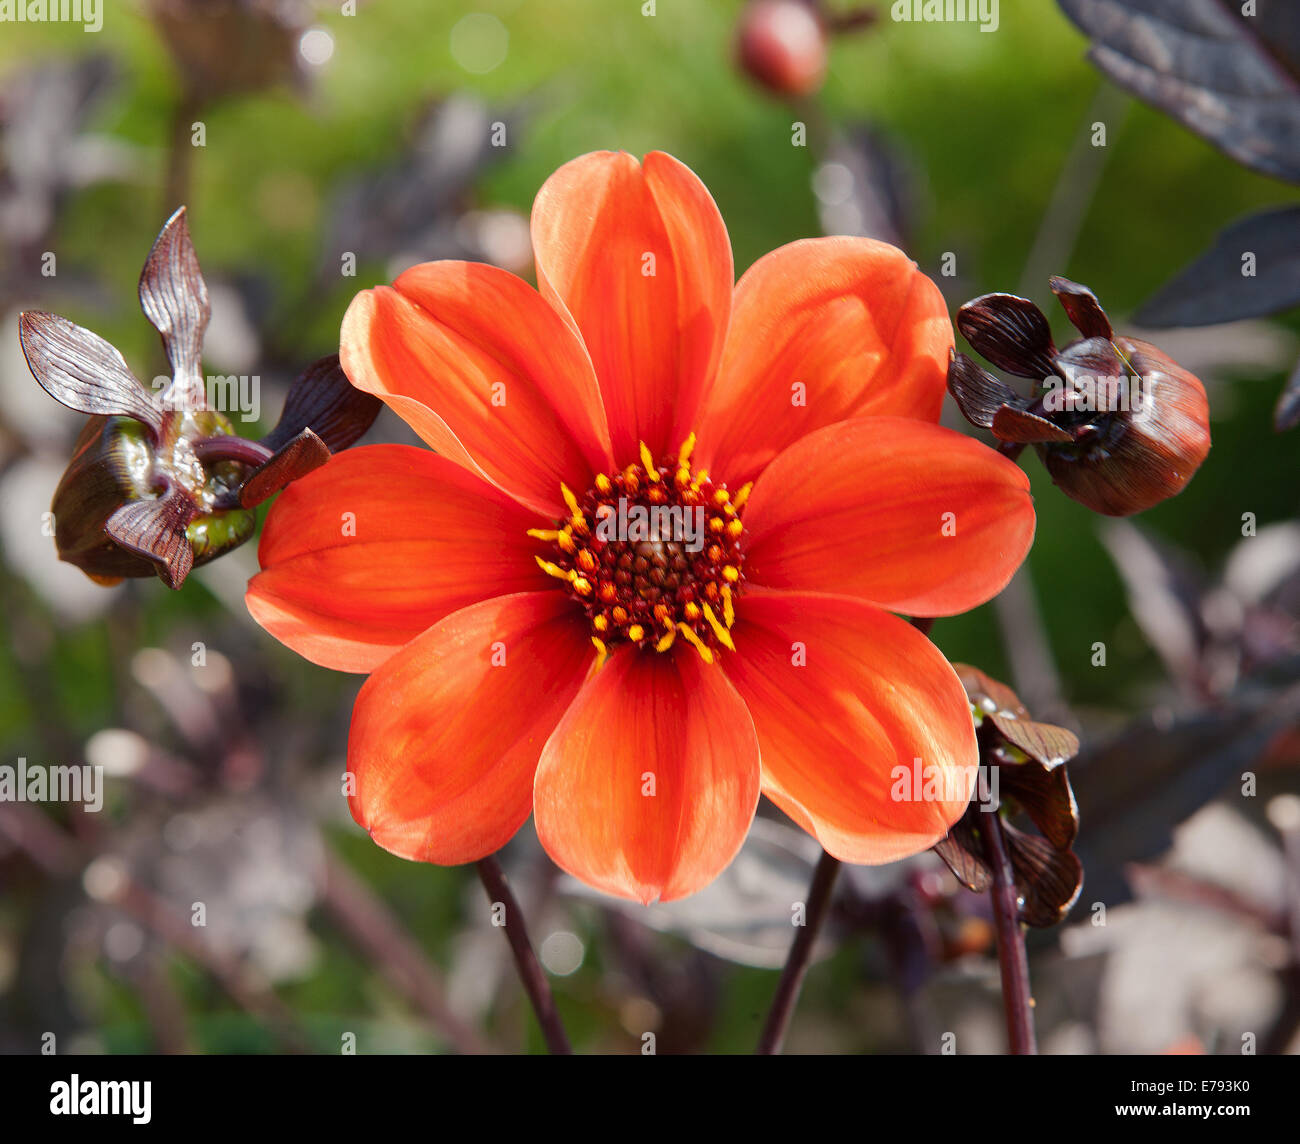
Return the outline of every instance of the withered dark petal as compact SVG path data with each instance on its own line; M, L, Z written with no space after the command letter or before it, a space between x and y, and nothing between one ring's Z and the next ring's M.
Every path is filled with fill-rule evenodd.
M156 239L143 268L139 284L139 296L142 310L161 336L177 385L193 388L197 381L199 405L203 404L201 361L203 337L211 314L208 293L188 229L186 209L182 206L169 218ZM174 402L182 397L193 398L194 394L181 395L168 392Z
M953 663L953 667L971 702L979 706L986 714L991 713L989 707L982 702L987 699L992 701L992 710L1007 712L1026 719L1030 716L1020 699L1010 687L993 678L977 668L963 663Z
M1072 851L1055 847L1045 838L1025 833L1008 824L1004 824L1006 844L1017 888L1022 898L1020 916L1023 923L1039 928L1052 926L1060 922L1077 899L1083 885L1083 870L1080 861Z
M337 353L315 361L292 383L278 423L261 443L275 451L309 427L324 442L331 452L337 452L350 446L369 429L382 407L382 402L376 397L352 386L342 369Z
M982 856L982 842L968 820L982 812L972 806L952 828L947 836L932 847L962 885L974 892L985 892L992 883L991 873Z
M292 482L326 463L332 454L323 440L310 429L303 429L300 433L278 449L270 459L254 471L243 483L240 490L240 505L245 508L253 508Z
M1125 378L1130 376L1132 363L1127 361L1117 352L1115 344L1107 337L1092 337L1073 342L1061 351L1057 360L1058 370L1068 383L1082 379L1094 379Z
M991 428L995 436L1002 440L1024 444L1032 444L1050 442L1069 442L1073 440L1070 433L1042 417L1005 405L996 412Z
M1079 821L1078 810L1066 767L1046 768L1034 761L1018 766L999 766L1000 794L1014 798L1044 836L1057 848L1069 848L1077 836Z
M99 336L59 316L41 311L25 311L20 315L19 330L20 344L32 374L43 388L60 403L82 413L129 416L145 424L156 438L162 423L161 412L148 392L135 377L117 349Z
M975 350L994 365L1012 374L1041 382L1058 372L1054 363L1056 352L1047 320L1039 308L1031 301L1011 294L995 293L979 297L963 305L958 311L957 324L962 334Z
M994 713L989 715L990 720L1004 738L1033 759L1050 768L1058 766L1078 753L1079 747L1077 736L1067 729L1050 724L1034 722L1026 719Z
M1071 322L1084 338L1099 338L1110 339L1114 336L1111 324L1094 293L1087 287L1060 276L1054 276L1049 279L1049 285L1060 301Z
M197 512L191 500L179 490L173 489L160 498L129 502L114 512L105 525L105 532L118 545L154 563L159 576L169 588L179 589L193 567L194 553L185 532Z
M950 363L947 376L947 386L964 416L973 424L991 429L996 412L1004 405L1015 405L1025 400L1003 381L981 367L966 355L950 350Z

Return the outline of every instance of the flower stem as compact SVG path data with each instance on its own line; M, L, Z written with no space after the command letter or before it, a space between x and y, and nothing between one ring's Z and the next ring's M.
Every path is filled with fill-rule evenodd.
M1012 1055L1037 1055L1037 1048L1033 1017L1033 1004L1023 932L1019 918L1018 894L1004 836L1000 815L994 810L983 816L988 825L980 829L984 839L986 861L992 871L993 881L990 891L996 929L1004 1008L1006 1015L1009 1048Z
M546 976L534 952L527 934L523 913L507 883L502 868L494 855L477 862L478 872L490 901L504 905L506 934L524 987L551 1054L571 1055L572 1049L559 1016Z
M795 936L755 1053L762 1055L773 1055L779 1053L797 1001L803 979L808 968L816 938L828 911L836 878L840 867L840 861L823 851L814 873L807 898L805 923Z

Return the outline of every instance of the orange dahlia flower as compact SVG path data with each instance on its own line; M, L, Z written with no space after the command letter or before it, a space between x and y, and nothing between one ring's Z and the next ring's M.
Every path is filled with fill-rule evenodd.
M380 846L406 858L454 865L483 858L507 843L532 812L542 845L560 866L596 889L645 902L678 898L705 887L737 854L763 792L839 859L877 865L931 847L964 812L978 759L964 687L937 648L900 617L961 613L998 593L1026 555L1035 525L1027 479L1019 468L980 443L937 425L953 334L941 293L897 248L862 238L795 241L763 257L735 284L729 234L701 180L672 156L593 153L566 163L541 188L530 220L539 288L491 266L447 261L420 265L353 300L342 325L341 361L352 383L392 406L435 451L386 444L351 449L284 491L268 516L247 604L260 625L310 661L370 675L356 701L348 744L352 814Z

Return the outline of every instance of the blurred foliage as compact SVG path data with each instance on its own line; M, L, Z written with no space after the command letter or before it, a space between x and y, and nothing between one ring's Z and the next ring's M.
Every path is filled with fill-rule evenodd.
M317 14L336 47L303 96L287 89L230 99L203 110L207 146L193 154L190 227L206 274L264 278L268 288L259 321L281 358L299 366L335 348L342 311L355 290L388 278L384 264L369 263L301 306L321 259L331 197L343 180L399 161L423 107L454 92L473 92L494 107L525 107L527 118L474 188L475 205L528 211L541 182L564 161L591 149L666 150L693 167L713 193L730 230L738 271L780 244L819 232L811 183L818 149L791 146L792 121L808 117L814 138L826 123L870 122L901 149L916 177L911 254L939 282L952 307L987 290L1015 291L1070 152L1091 130L1090 110L1102 80L1082 58L1087 42L1050 3L1006 3L996 35L969 25L891 24L834 42L821 109L796 110L758 92L730 64L736 1L658 0L655 17L607 0L482 0L475 4L371 2L345 17L332 3ZM168 734L128 669L137 648L208 642L233 660L246 714L280 788L323 805L330 843L384 900L435 964L452 967L465 914L482 899L472 872L407 864L380 851L352 826L336 790L355 679L313 667L232 616L238 594L214 595L201 577L174 596L153 580L130 584L104 619L65 623L14 573L5 573L0 676L0 759L74 757L87 736L125 721L148 737ZM0 78L39 60L102 51L118 63L118 81L87 127L140 148L131 180L97 183L70 197L53 238L61 266L91 273L102 287L93 298L63 296L57 277L33 303L63 314L115 343L139 372L157 359L156 337L136 308L136 280L143 255L170 209L162 190L179 85L166 51L139 5L111 3L97 35L75 27L7 25L0 39ZM1127 315L1237 217L1278 202L1279 185L1241 168L1149 107L1119 102L1125 113L1107 124L1106 158L1070 258L1047 269L1091 285L1123 331ZM1056 492L1036 460L1026 458L1040 517L1030 565L1069 701L1079 709L1142 710L1162 669L1127 609L1121 580L1097 537L1098 518ZM1242 513L1254 512L1261 526L1296 514L1295 440L1271 433L1271 411L1286 368L1204 378L1211 387L1213 450L1187 492L1144 516L1143 524L1214 567L1241 538ZM336 1052L340 1026L396 1052L437 1046L317 907L310 920L320 945L312 972L279 990L315 1049ZM837 1049L908 1048L893 994L859 988L863 967L886 963L876 938L843 949L809 979L800 1019L820 1028L809 1043ZM584 1049L637 1051L637 1033L619 1024L617 994L602 963L603 914L593 909L573 915L588 953L580 971L555 983L572 1037ZM184 959L170 958L161 972L183 999L191 1038L205 1050L264 1051L276 1046L263 1024L239 1011ZM765 1014L776 975L764 969L725 967L712 1034L696 1049L750 1051ZM100 1046L134 1052L154 1044L137 992L106 969L92 987ZM948 655L1006 679L1007 666L991 604L966 617L938 621L932 636ZM464 71L449 51L451 28L471 9L497 14L510 31L507 61L483 76ZM514 981L506 980L492 1031L502 1045L542 1044ZM15 959L22 917L0 902L0 934ZM956 253L957 278L938 277L944 253ZM1111 651L1105 669L1089 664L1097 640ZM663 949L685 952L684 942L662 937ZM1026 285L1041 302L1047 280Z

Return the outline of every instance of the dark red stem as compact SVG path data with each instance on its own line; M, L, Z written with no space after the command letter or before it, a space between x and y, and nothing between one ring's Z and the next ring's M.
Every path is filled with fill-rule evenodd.
M829 909L835 882L840 866L840 861L824 851L814 872L807 899L805 923L797 932L781 975L756 1051L760 1055L773 1055L780 1052L811 958L816 939Z
M504 926L520 977L542 1031L549 1050L552 1054L567 1055L573 1052L556 1008L548 981L529 940L522 911L507 883L500 864L493 855L477 862L477 868L490 902L503 904L505 911Z
M1023 932L1019 916L1018 894L1005 842L1000 815L994 810L982 815L980 832L984 839L986 861L992 872L993 882L990 891L996 930L1003 1000L1007 1023L1009 1050L1013 1055L1037 1055L1037 1047L1033 1016L1033 1004Z

